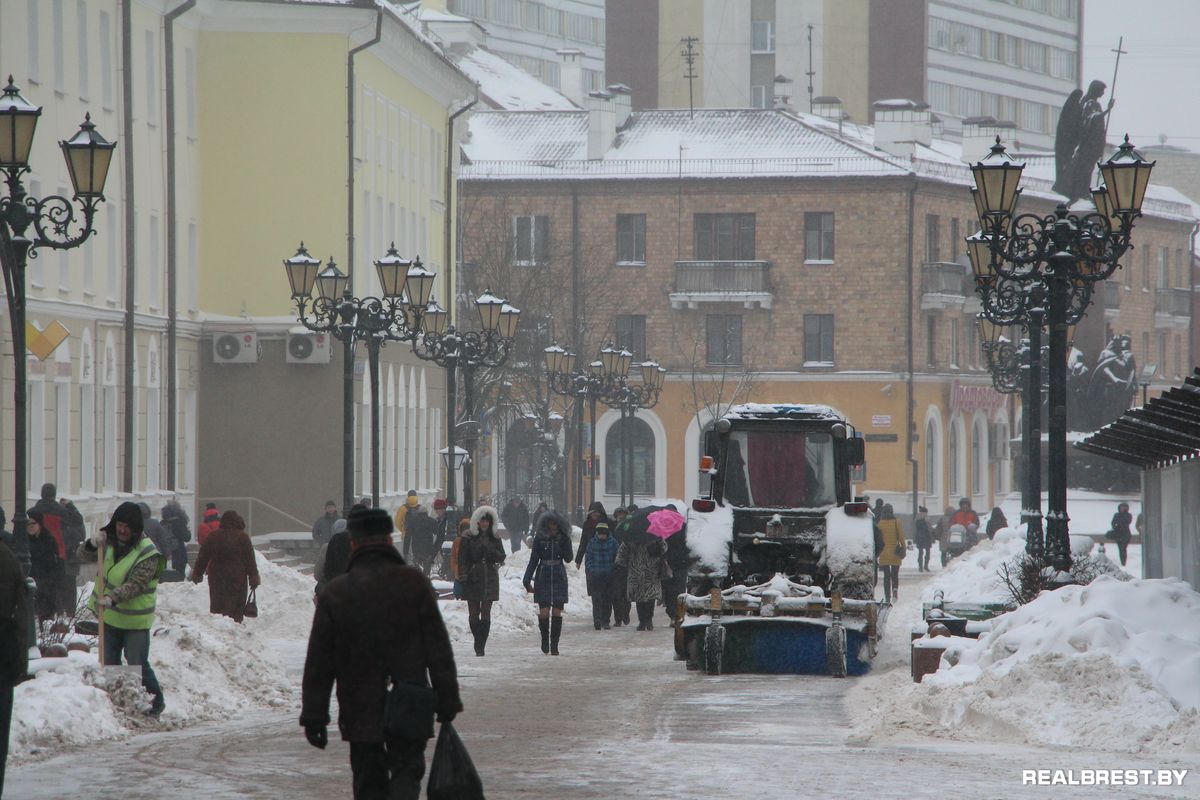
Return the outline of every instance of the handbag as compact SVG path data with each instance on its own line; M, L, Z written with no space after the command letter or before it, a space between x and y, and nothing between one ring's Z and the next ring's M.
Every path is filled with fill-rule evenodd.
M427 790L428 800L484 800L482 781L461 739L449 723L442 723L430 768Z
M426 685L394 681L387 693L384 714L384 732L387 739L426 740L433 737L434 723L437 699L437 691Z
M243 617L256 618L258 615L258 609L256 601L256 587L251 590L243 610Z

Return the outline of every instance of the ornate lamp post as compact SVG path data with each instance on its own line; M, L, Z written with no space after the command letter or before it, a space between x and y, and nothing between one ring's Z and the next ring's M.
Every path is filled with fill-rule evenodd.
M601 351L601 363L606 373L612 376L615 382L611 392L600 400L610 407L619 409L621 413L621 447L622 457L621 480L622 504L633 501L635 488L632 481L633 463L627 420L633 418L639 409L647 409L657 405L665 379L666 370L653 360L647 360L639 365L641 383L631 383L628 376L633 354L626 350L619 351L611 344Z
M436 304L431 304L424 313L424 320L417 335L412 340L413 352L423 360L431 361L447 369L448 408L447 435L447 452L456 453L457 401L457 371L460 367L464 370L465 410L469 420L474 416L474 370L480 366L499 367L508 359L519 324L521 311L491 293L489 289L475 299L481 330L460 331L448 323L448 314ZM464 506L472 503L471 481L466 471L470 463L469 452L464 470ZM447 498L453 504L457 495L454 470L447 470Z
M364 341L368 353L371 396L371 488L373 505L378 506L380 462L379 422L379 350L388 341L412 341L416 336L433 288L435 274L425 269L418 258L412 261L402 258L392 244L384 257L374 262L381 287L381 297L353 297L349 279L330 258L325 268L309 254L302 241L295 255L283 261L299 321L309 331L331 335L344 345L343 372L344 415L343 424L343 509L346 514L354 501L354 424L353 363L355 342ZM314 286L319 294L312 298Z
M555 343L544 349L544 365L550 389L553 393L575 398L576 442L574 447L576 455L575 476L575 496L573 506L583 507L583 449L582 432L583 404L586 399L589 407L590 425L590 448L594 465L596 461L596 443L595 430L597 401L611 392L615 386L615 377L604 372L602 361L594 360L584 368L576 370L577 356ZM593 477L589 503L595 500L595 481Z
M98 133L88 114L74 137L60 143L74 190L73 201L62 196L30 197L21 176L30 171L29 159L40 109L21 96L11 76L0 98L0 164L8 194L0 199L0 257L10 317L14 360L14 551L27 576L30 565L26 517L27 475L26 450L27 431L26 342L26 270L28 258L37 258L41 249L71 249L82 245L94 232L94 216L104 197L103 191L115 146Z
M1154 162L1146 162L1126 138L1112 158L1098 165L1104 186L1093 191L1094 212L1074 215L1062 204L1050 215L1014 214L1023 165L1012 162L998 138L989 155L973 166L982 231L968 240L985 317L1002 325L1024 320L1030 335L1031 361L1040 348L1033 331L1040 331L1042 313L1049 332L1048 373L1049 441L1046 561L1061 575L1070 569L1069 519L1066 506L1066 381L1069 331L1090 305L1092 285L1113 273L1130 246L1132 227L1140 212ZM1037 406L1025 407L1026 422L1039 415Z

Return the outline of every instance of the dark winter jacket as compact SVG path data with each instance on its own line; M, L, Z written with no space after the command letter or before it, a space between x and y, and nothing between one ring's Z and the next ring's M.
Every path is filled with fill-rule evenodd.
M318 583L317 592L321 591L324 585L346 572L351 554L351 549L348 531L343 529L333 535L325 550L325 555L322 572L322 580Z
M137 503L143 515L143 532L154 544L159 553L168 558L176 549L177 541L172 533L157 520L152 517L149 506L144 503Z
M323 726L329 723L330 690L336 680L339 711L338 725L343 739L352 742L383 742L383 717L389 678L416 684L429 684L436 690L438 711L462 711L453 652L431 583L419 569L408 566L390 543L361 546L351 557L348 572L330 582L318 598L303 675L301 726Z
M0 544L0 686L11 685L24 678L27 671L28 644L26 627L23 623L28 614L26 596L25 583L20 564L7 545Z
M39 619L49 619L63 609L61 600L63 583L65 579L65 562L59 557L57 544L43 521L40 534L28 536L28 545L30 560L30 574L36 583L36 590L34 600L36 614ZM41 516L37 511L31 511L31 520L34 515Z
M481 506L473 512L470 522L470 534L463 538L458 550L458 573L462 597L469 601L499 601L499 566L505 559L503 544L495 533L497 514L492 506ZM480 533L479 523L482 518L491 515L492 529L486 533Z
M408 511L405 520L404 557L418 563L427 563L434 554L434 547L437 536L437 522L428 515L423 507L417 506Z
M520 499L515 499L507 505L501 513L501 518L506 529L510 535L522 535L528 530L530 523L530 517L528 509Z
M996 533L1000 530L1008 526L1008 522L1002 511L997 507L992 510L987 523L985 531L989 539L993 539Z
M534 584L534 600L540 605L563 606L568 602L568 585L565 564L573 560L573 555L569 522L558 511L546 510L538 519L529 561L523 580L526 585ZM557 523L557 533L551 537L548 524L552 519Z
M931 547L933 540L933 535L927 519L917 518L914 522L914 540L917 548L924 549Z
M189 526L190 521L187 514L177 501L170 501L163 506L161 521L163 526L169 531L176 542L177 547L182 546L191 541L192 536Z
M257 587L260 583L254 549L240 516L236 512L226 511L222 518L222 527L209 535L200 549L192 574L192 581L199 584L207 573L209 583L210 613L228 616L240 623L243 619L249 588Z
M1131 525L1133 521L1132 515L1128 512L1123 512L1118 511L1113 516L1110 526L1113 534L1113 541L1119 544L1128 544L1132 538Z
M67 557L66 541L63 535L63 528L65 512L63 507L57 500L50 498L40 498L30 511L35 511L41 513L43 527L50 533L56 544L59 559L66 561Z
M616 558L616 563L626 568L627 572L626 583L626 598L631 602L658 601L661 597L661 568L663 552L662 542L657 540L644 544L624 543L620 545Z
M602 539L598 536L592 538L588 544L585 556L585 568L589 581L593 576L608 578L612 576L619 544L611 534Z
M63 519L62 534L66 552L66 560L77 572L77 560L75 554L78 547L87 538L86 526L83 516L75 505L69 501L63 505Z
M583 523L579 546L575 561L577 567L582 564L589 544L593 536L596 525L602 522L611 526L611 523L601 502L595 501L590 505L587 516ZM592 513L597 511L599 516L593 520Z
M329 542L333 535L333 525L340 518L336 513L332 516L323 513L314 523L312 530L312 539L319 544L325 544Z

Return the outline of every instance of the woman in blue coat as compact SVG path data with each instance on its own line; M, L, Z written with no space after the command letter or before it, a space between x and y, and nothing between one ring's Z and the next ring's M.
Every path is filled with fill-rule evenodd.
M559 655L558 647L562 626L562 610L568 599L568 585L565 564L573 560L573 554L569 523L558 511L548 510L538 518L529 561L524 577L524 587L532 594L539 608L539 626L542 652Z

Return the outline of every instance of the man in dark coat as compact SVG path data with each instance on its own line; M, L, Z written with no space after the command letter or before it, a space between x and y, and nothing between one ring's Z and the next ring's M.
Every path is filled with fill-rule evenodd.
M437 536L437 523L426 511L425 506L419 505L410 509L406 517L406 528L403 557L411 564L427 572L434 555Z
M7 545L0 543L0 795L3 790L15 685L26 677L28 646L26 624L28 612L25 580L19 563Z
M914 522L914 538L916 547L918 551L918 568L920 572L929 571L929 563L931 547L934 538L932 530L927 517L927 510L925 506L919 506Z
M143 532L155 545L159 552L165 559L169 559L171 555L175 550L177 542L172 532L152 516L152 512L148 504L140 501L137 505L143 517ZM182 580L183 576L181 572L175 580Z
M333 500L329 500L325 503L323 514L314 523L312 529L312 537L314 542L319 545L327 544L332 537L333 533L332 529L334 524L339 517L336 504Z
M185 572L188 560L186 544L193 538L189 526L190 519L178 501L172 500L166 503L161 511L161 524L169 532L174 543L174 548L168 555L172 568L182 576Z
M63 534L64 508L56 498L56 486L51 483L46 483L41 487L40 498L31 510L41 512L44 529L49 532L56 543L59 558L64 561L67 559L66 543Z
M64 511L62 531L66 551L65 578L62 583L63 607L69 615L78 606L77 590L77 582L80 566L76 551L87 537L86 525L82 515L73 502L64 498L61 504Z
M603 505L600 501L594 501L589 507L588 513L582 525L580 541L576 554L575 564L578 571L584 560L587 547L594 534L594 531L598 523L611 524ZM588 590L589 597L591 594L591 589L589 585Z
M384 712L389 680L431 686L437 693L437 720L450 722L462 709L452 648L430 581L417 569L407 565L391 543L392 520L381 508L351 511L347 519L353 550L348 571L330 582L318 598L303 675L301 725L310 744L321 749L326 748L330 693L336 680L339 711L338 726L343 740L349 741L354 800L394 800L419 797L427 739L390 739L384 735Z
M530 522L529 510L522 500L514 496L501 512L501 517L510 539L510 546L513 553L518 552L521 548L521 543L529 528Z

